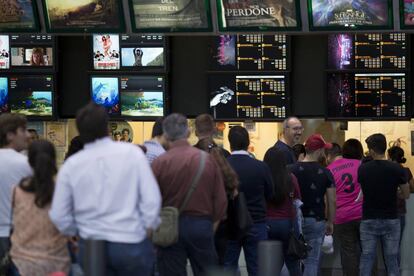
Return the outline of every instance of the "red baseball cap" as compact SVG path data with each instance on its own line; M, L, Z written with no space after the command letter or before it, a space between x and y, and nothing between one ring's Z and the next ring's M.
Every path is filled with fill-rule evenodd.
M321 134L314 134L310 136L309 136L306 141L305 144L305 148L312 151L318 150L324 148L324 149L328 149L332 148L332 144L330 143L326 143Z

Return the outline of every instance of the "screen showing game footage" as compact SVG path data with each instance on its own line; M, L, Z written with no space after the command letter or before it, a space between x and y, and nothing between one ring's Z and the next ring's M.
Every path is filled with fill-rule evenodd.
M163 68L165 65L165 40L163 36L159 35L121 35L120 41L121 53L121 67L126 69L141 70L148 68Z
M328 77L327 98L328 118L369 118L373 119L388 118L405 118L410 117L408 107L409 101L407 97L408 93L406 92L407 78L406 73L376 73L368 74L338 73L330 73Z
M120 69L120 52L119 39L119 35L115 34L93 34L93 62L95 70L113 70Z
M0 69L9 69L10 67L10 47L9 36L7 35L0 35Z
M289 45L288 41L289 37L285 35L272 35L250 34L243 34L239 35L222 35L214 37L211 48L210 63L211 70L222 71L228 70L239 71L285 71L289 69Z
M9 112L9 103L8 84L8 78L6 77L0 77L0 114L2 113Z
M120 115L120 106L119 83L119 77L91 77L91 97L92 101L101 106L105 107L109 115L115 116Z
M329 35L328 40L328 68L337 70L358 69L390 69L403 70L408 68L408 39L406 34L402 33L373 33L371 34L337 34Z
M249 75L219 74L221 75L209 75L210 109L212 115L217 119L283 119L287 117L289 102L289 98L287 90L287 83L286 76L282 75L271 75L267 76Z
M0 32L25 31L33 31L37 29L37 21L36 12L35 8L36 2L35 0L0 0Z
M400 6L401 12L400 18L401 22L401 28L406 29L410 29L414 28L414 0L400 0L401 5L403 5L401 8Z
M124 27L122 7L122 1L116 0L43 0L43 5L44 9L46 26L49 31L70 32L91 32L99 30L104 31L122 31Z
M299 1L295 0L218 0L217 3L219 25L220 31L228 31L232 30L236 31L247 30L265 30L296 29L301 26L299 8Z
M50 68L54 66L54 40L53 36L49 35L39 35L26 34L22 35L10 35L11 53L11 67L48 67Z
M121 115L124 117L160 117L164 116L165 107L164 98L165 86L163 77L151 76L129 76L129 77L120 77L121 87Z
M134 31L143 32L153 32L158 31L169 32L192 31L211 31L210 5L210 1L206 0L129 0L130 12L132 19L132 26Z
M54 88L52 76L19 76L9 78L10 83L9 88L9 101L11 113L15 113L33 117L52 117L53 115Z
M309 18L310 30L325 30L352 29L389 29L393 27L392 5L392 1L388 0L308 0Z

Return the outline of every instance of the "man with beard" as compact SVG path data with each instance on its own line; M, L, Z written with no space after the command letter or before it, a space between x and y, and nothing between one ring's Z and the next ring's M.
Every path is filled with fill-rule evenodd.
M298 118L294 117L289 117L283 121L282 127L283 127L282 135L273 147L283 152L285 156L287 164L288 165L295 163L297 160L294 152L292 148L294 145L299 143L304 129L301 122Z

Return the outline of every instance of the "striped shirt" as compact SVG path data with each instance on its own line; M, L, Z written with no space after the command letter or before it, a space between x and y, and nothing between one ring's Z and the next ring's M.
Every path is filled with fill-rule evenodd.
M158 157L164 153L165 153L165 150L160 143L155 140L151 140L144 142L144 146L147 148L146 157L150 164Z

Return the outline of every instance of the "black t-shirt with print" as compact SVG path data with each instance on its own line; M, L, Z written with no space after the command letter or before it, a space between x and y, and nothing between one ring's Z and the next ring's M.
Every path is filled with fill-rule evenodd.
M327 189L335 187L334 179L330 171L316 162L298 162L288 167L296 177L299 184L303 202L304 204L301 209L304 217L313 217L319 220L325 219L325 206L324 197Z
M364 198L363 201L363 219L394 219L398 218L397 205L397 192L399 185L405 184L407 180L406 172L404 170L399 164L384 160L374 160L361 165L358 171L358 180L362 189Z

